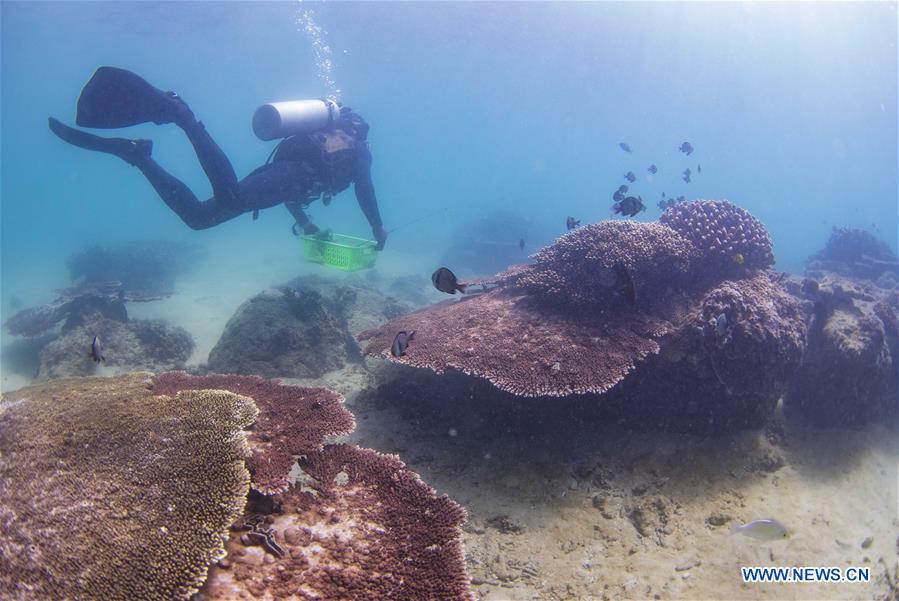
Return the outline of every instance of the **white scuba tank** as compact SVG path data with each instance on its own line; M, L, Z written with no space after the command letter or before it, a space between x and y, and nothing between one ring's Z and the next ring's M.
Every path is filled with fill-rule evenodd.
M267 103L261 106L255 111L252 122L253 132L262 140L270 140L287 137L293 135L310 133L322 129L339 118L341 110L335 101L320 99L314 99Z

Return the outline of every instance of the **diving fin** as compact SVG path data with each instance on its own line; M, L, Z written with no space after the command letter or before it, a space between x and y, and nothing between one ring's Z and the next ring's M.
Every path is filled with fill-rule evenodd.
M174 122L183 112L190 112L187 106L174 92L165 92L153 86L135 73L115 67L100 66L84 87L78 100L76 122L80 127L103 128L120 128L148 122L159 124Z
M152 151L152 140L134 140L122 138L106 138L78 130L67 126L50 116L48 120L50 130L61 139L73 145L83 148L115 155L132 165L135 165L143 160L149 159Z

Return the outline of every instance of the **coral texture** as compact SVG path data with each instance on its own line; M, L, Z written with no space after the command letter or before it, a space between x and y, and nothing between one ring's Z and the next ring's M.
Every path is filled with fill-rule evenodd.
M785 399L785 409L788 415L799 416L822 425L838 427L858 425L895 416L899 410L897 387L899 380L899 341L897 329L897 314L899 310L899 294L881 290L865 279L853 279L830 273L816 281L814 286L805 285L800 293L812 306L813 315L808 332L809 347L801 368L791 383Z
M222 557L228 528L242 510L250 481L243 461L248 449L241 431L253 422L257 412L251 399L221 391L189 391L173 396L156 396L149 390L149 374L133 374L121 377L60 380L7 394L0 406L0 597L21 599L186 599L204 583L209 564Z
M699 200L678 204L668 209L660 216L659 221L675 230L690 241L702 253L706 271L719 278L744 274L746 269L763 269L773 264L774 260L771 241L765 226L747 211L727 201Z
M211 572L208 583L201 592L201 599L246 599L267 598L355 600L359 599L438 600L472 599L461 544L461 525L466 517L463 508L444 495L438 495L397 458L348 445L332 445L302 457L303 483L279 497L279 510L265 516L248 514L244 523L265 520L253 529L266 535L249 537L240 524L228 543L229 557Z
M699 255L690 242L669 227L656 223L640 223L629 221L608 221L586 225L561 237L555 243L540 250L534 255L535 265L517 274L517 284L529 295L539 300L566 307L590 307L599 308L616 304L625 304L634 300L642 304L656 300L668 287L677 287L683 283L692 261ZM622 278L631 278L637 299L621 299Z
M608 401L629 407L629 422L679 430L719 432L763 425L799 367L806 347L805 317L798 301L784 291L768 274L761 272L751 278L723 282L691 303L690 316L663 342L661 352L641 365L634 377L624 381Z
M304 388L285 385L256 376L224 375L192 376L184 372L169 372L153 378L153 390L158 394L171 395L183 390L202 389L219 389L254 398L260 414L249 438L253 452L248 462L254 489L266 494L284 492L288 488L290 471L295 463L294 457L321 450L325 437L349 434L355 427L355 421L351 413L343 407L343 397L325 388Z
M502 289L495 290L459 301L447 301L421 311L395 319L380 327L360 334L360 339L368 341L364 352L416 367L429 368L439 373L451 367L487 379L500 389L522 396L566 396L572 394L605 392L625 377L642 358L659 351L659 340L675 328L673 322L684 309L680 300L674 299L656 314L651 315L626 307L615 307L603 312L578 313L549 311L525 297ZM401 330L417 332L402 357L392 357L390 348L396 333Z

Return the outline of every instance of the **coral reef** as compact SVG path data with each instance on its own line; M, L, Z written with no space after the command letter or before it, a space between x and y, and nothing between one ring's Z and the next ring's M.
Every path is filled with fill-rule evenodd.
M492 278L493 287L485 293L439 304L359 334L367 354L441 373L450 368L491 381L497 388L521 396L604 395L604 402L625 404L633 416L675 427L725 429L757 425L770 415L789 378L796 371L805 346L804 315L798 302L784 292L779 281L760 269L772 264L771 245L765 228L747 212L725 201L701 201L678 204L666 212L666 223L607 222L580 227L534 255L534 265L516 266ZM397 331L415 331L415 337L401 358L389 352Z
M357 599L396 599L400 600L439 599L472 599L459 536L466 511L444 495L439 496L397 458L348 445L331 445L300 458L304 488L298 486L278 498L278 510L267 515L247 513L244 524L262 521L262 526L249 527L239 524L228 545L229 556L211 571L209 581L200 594L200 599L272 598ZM249 537L244 529L263 534Z
M230 524L241 513L250 480L243 459L247 450L241 431L253 422L256 410L250 399L221 391L185 391L174 397L153 395L148 386L148 374L133 374L121 377L60 380L7 394L0 405L0 597L22 599L186 599L204 583L209 564L224 555L223 543Z
M676 298L658 315L645 314L628 307L617 307L601 313L550 312L527 297L500 287L486 293L459 301L446 301L432 307L394 320L380 327L360 334L359 338L368 342L363 352L417 367L427 367L439 373L452 368L487 379L500 389L522 396L562 396L592 392L603 393L623 379L642 358L659 351L659 339L674 330L674 321L686 307ZM415 338L401 358L391 357L390 349L395 333L401 330L416 331Z
M808 333L808 348L801 368L789 387L785 399L785 410L788 415L802 417L817 424L829 426L856 426L896 415L899 405L897 397L897 382L899 378L899 334L896 327L899 310L899 294L893 292L885 293L867 280L853 279L830 273L817 280L808 280L794 292L808 303L811 315Z
M103 365L121 373L138 370L160 371L183 367L193 351L194 343L192 336L181 327L173 327L160 320L132 320L125 322L94 315L80 325L47 343L40 352L40 366L37 373L38 379L42 379L94 374L97 368L90 355L90 345L94 336L99 336L104 349L105 361Z
M532 268L521 272L516 282L530 297L565 307L601 308L613 304L627 303L619 293L622 277L632 279L637 301L654 300L661 296L667 288L680 287L697 253L690 242L669 227L656 223L640 223L629 221L608 221L586 225L563 236L553 244L538 251L533 257L535 263Z
M159 394L173 395L180 391L195 389L221 389L253 398L260 412L254 430L249 437L253 452L248 461L253 488L265 494L280 493L288 489L290 471L295 463L294 457L321 450L325 437L349 434L355 427L354 417L343 407L343 397L325 388L304 388L284 385L256 376L224 375L192 376L184 372L170 372L157 376L153 381L153 391Z
M698 200L678 204L667 209L659 218L659 222L670 227L692 242L702 255L704 260L703 273L719 278L743 275L747 269L765 269L774 263L771 241L765 226L747 211L727 201Z
M324 437L349 433L355 426L352 416L343 408L342 397L328 390L293 387L255 377L227 375L196 377L180 372L158 375L153 382L153 392L169 394L195 388L219 388L254 398L260 413L249 439L253 454L249 462L254 487L275 495L264 497L252 493L243 517L232 528L227 557L211 570L209 580L199 595L199 599L278 598L367 599L472 599L461 544L461 525L466 518L463 508L444 495L439 496L397 458L349 445L324 445ZM288 490L286 475L297 464L292 456L299 455L300 480Z
M798 369L806 346L806 326L800 303L775 283L767 273L761 272L751 278L724 282L706 293L692 307L689 317L662 343L660 353L647 359L636 373L611 394L607 402L620 404L628 422L639 425L681 430L714 432L763 426Z
M203 256L198 245L168 241L136 241L112 248L90 246L71 256L68 263L71 279L90 285L100 285L112 281L119 283L132 300L152 300L171 295L174 291L175 279Z
M883 242L867 231L850 228L834 227L828 241L823 249L808 259L806 267L807 276L819 277L828 271L849 277L867 279L873 281L882 280L882 288L894 288L899 280L899 260L890 248Z

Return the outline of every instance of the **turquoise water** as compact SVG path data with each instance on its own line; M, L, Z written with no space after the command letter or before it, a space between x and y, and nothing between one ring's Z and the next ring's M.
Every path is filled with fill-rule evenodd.
M660 194L730 199L755 213L771 229L779 268L799 271L806 256L821 247L833 224L873 229L896 248L896 17L894 4L730 4L276 3L2 3L2 295L36 300L67 279L63 259L86 243L153 238L196 240L212 246L239 244L246 254L297 253L288 213L276 206L253 223L247 215L209 231L191 232L160 201L137 171L115 158L68 147L46 130L47 115L72 124L78 92L97 66L107 64L134 70L158 87L179 91L228 154L241 177L263 162L272 146L253 137L249 119L257 105L274 99L316 97L330 94L302 13L309 11L331 53L330 75L343 101L369 120L376 189L387 229L449 206L453 210L397 231L387 245L393 253L438 252L459 225L495 208L511 208L545 227L534 248L562 232L568 213L587 221L610 217L611 193L630 169L641 179L632 187L649 205L639 219L655 219ZM205 198L211 191L181 130L145 124L119 135L153 138L156 159ZM350 191L328 208L313 205L315 221L354 234L370 233ZM679 179L683 168L704 167L688 186ZM686 139L697 149L689 159L676 149ZM646 167L652 162L661 168L651 182ZM634 154L621 152L618 141L629 142Z
M120 66L182 96L231 159L239 178L263 163L275 144L255 138L250 121L257 106L275 100L333 97L358 111L369 123L375 187L389 240L377 263L382 273L426 276L467 241L516 261L563 234L569 214L585 223L612 218L612 194L629 170L638 176L629 193L641 195L647 207L636 220L655 221L662 192L668 197L729 199L762 220L773 238L777 269L801 274L806 258L823 247L834 225L868 230L897 249L897 3L690 3L78 2L1 2L2 88L0 92L0 323L19 309L52 301L56 289L70 284L66 260L87 245L152 240L199 243L207 252L196 269L178 279L176 293L162 302L127 303L132 318L163 318L188 330L197 343L187 367L200 369L240 303L299 274L327 272L305 263L287 211L276 205L253 220L248 213L212 229L194 232L168 209L137 170L117 158L68 146L47 130L49 115L73 126L79 91L99 65ZM499 517L527 516L527 535L479 540L468 530L469 569L484 583L491 569L507 573L507 557L544 563L543 572L514 598L536 598L537 580L613 598L645 594L629 584L646 540L629 526L618 540L627 503L672 479L672 499L687 500L672 513L671 544L644 561L664 564L675 583L651 582L671 598L823 597L834 589L741 589L732 566L794 560L799 565L858 565L887 557L895 571L895 528L896 436L889 428L790 433L786 463L769 472L777 431L697 441L657 432L638 435L610 424L608 438L568 411L531 404L505 424L504 408L471 396L452 398L462 386L438 384L421 402L411 394L383 413L379 402L358 402L359 444L399 454L429 483L465 505L476 527ZM182 130L150 124L101 134L153 139L155 159L205 199L212 191ZM771 514L797 530L796 555L775 554L708 526ZM38 344L2 332L0 389L8 391L30 383ZM327 207L315 202L308 212L320 227L366 238L371 233L350 188ZM615 519L602 517L582 466L616 474ZM324 384L355 393L374 383L349 369ZM481 420L499 425L478 443L472 436ZM437 406L446 414L423 428L418 419ZM836 596L863 599L869 590L842 588ZM708 568L690 584L684 569ZM686 140L696 148L689 158L677 149ZM601 530L615 535L598 543L589 537ZM484 599L510 598L501 586ZM688 166L693 172L691 184L680 179Z

